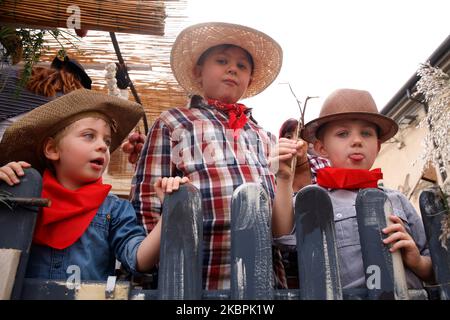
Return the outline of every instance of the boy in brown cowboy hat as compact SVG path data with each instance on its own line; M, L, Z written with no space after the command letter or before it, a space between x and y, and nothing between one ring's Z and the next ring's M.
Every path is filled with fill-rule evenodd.
M162 113L149 132L133 179L132 202L139 217L148 231L152 230L160 218L162 205L153 192L152 184L159 176L185 176L200 190L203 201L204 223L203 227L204 241L204 287L208 289L227 289L230 285L230 224L231 198L234 191L239 185L248 182L259 182L273 198L275 188L274 179L267 162L271 144L275 142L276 137L264 131L251 116L251 110L237 101L258 94L271 84L279 73L282 62L282 50L274 40L262 32L244 26L225 23L203 23L189 27L181 32L174 43L171 53L171 66L174 76L189 95L193 96L188 107L174 108ZM278 281L282 275L281 269L276 275ZM280 279L276 285L283 286Z
M397 124L391 119L380 114L370 93L366 91L350 89L340 89L335 91L325 100L318 118L306 124L301 136L304 140L313 144L317 153L330 161L331 167L321 169L317 171L317 183L328 190L333 205L335 221L341 281L344 288L365 286L365 278L356 219L355 199L360 188L377 188L377 181L382 178L381 169L370 170L379 151L381 144L395 135L398 129ZM400 251L405 266L408 285L413 288L419 288L423 286L420 280L427 281L433 278L432 268L423 225L420 217L404 195L397 191L383 188L393 205L395 215L389 216L393 224L382 230L386 234L390 234L382 243L391 245L390 252ZM284 233L289 234L293 227L292 209L282 212L274 216L285 221L291 221L291 225L285 225ZM279 176L286 177L292 176L289 164L290 154L285 152L287 161L280 163Z
M1 144L0 164L9 163L0 169L0 179L11 185L19 183L17 177L24 174L22 168L32 166L43 174L42 187L42 197L51 199L51 206L43 209L39 214L33 238L33 244L26 277L54 279L67 279L66 269L70 266L79 266L81 280L106 280L107 276L114 274L115 260L119 260L125 268L134 273L149 271L157 261L159 255L160 229L158 228L147 236L142 226L137 224L135 213L130 203L109 193L111 186L102 183L101 177L109 162L111 154L137 123L143 114L142 107L136 103L84 89L79 89L35 109L7 129Z

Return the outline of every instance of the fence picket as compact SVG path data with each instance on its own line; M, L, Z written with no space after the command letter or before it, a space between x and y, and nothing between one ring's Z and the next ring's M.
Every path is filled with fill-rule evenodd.
M366 282L368 289L368 299L409 299L408 294L404 269L400 254L400 252L391 253L388 247L381 241L388 236L384 235L381 230L389 224L386 214L392 213L392 209L390 205L389 200L385 192L379 189L371 188L359 190L355 203L356 207L358 227L364 268L365 272Z
M232 200L231 229L231 299L273 299L273 279L271 222L270 221L271 215L268 196L266 192L260 185L252 183L248 183L240 186L235 190Z
M197 188L190 184L180 186L177 192L167 195L163 204L160 258L160 266L158 278L158 299L201 299L202 293L202 261L203 219L200 194Z
M41 197L42 181L40 174L34 168L28 168L23 170L25 174L21 179L21 183L12 187L0 181L0 190L1 194L0 201L0 248L11 249L16 249L21 251L19 264L16 272L14 286L11 295L11 299L20 299L24 279L28 261L33 234L39 208L29 205L17 205L13 201L9 201L7 195L10 194L12 198L37 198ZM8 208L7 204L12 206L12 210Z
M439 237L441 233L441 226L443 218L448 214L450 214L445 208L443 200L437 190L426 190L421 193L419 201L420 205L420 208L429 246L433 267L437 282L439 283L439 294L441 300L450 300L450 253L446 249L442 247ZM446 244L448 249L450 249L450 240L447 239Z
M297 195L295 203L296 230L299 273L300 300L342 300L342 290L340 282L334 220L333 210L330 198L325 190L318 186L312 185L303 188Z

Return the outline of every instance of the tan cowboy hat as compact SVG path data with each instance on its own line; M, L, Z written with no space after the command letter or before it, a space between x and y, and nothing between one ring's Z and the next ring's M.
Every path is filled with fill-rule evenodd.
M370 93L366 91L353 89L338 89L329 95L323 104L318 118L307 123L301 135L302 139L312 143L317 139L316 134L320 127L329 122L344 119L361 119L375 124L379 129L379 140L385 142L396 134L398 130L398 124L393 120L383 115L379 114L377 107Z
M0 143L0 166L13 161L25 161L30 163L33 167L42 172L45 167L45 161L43 157L42 147L44 140L87 114L95 114L106 118L113 129L110 149L111 153L120 145L122 141L135 126L144 114L142 106L134 102L86 89L80 89L74 91L34 109L7 128Z
M174 75L179 84L186 90L188 94L201 94L202 90L194 77L194 70L200 56L207 50L212 47L225 44L231 44L245 49L253 58L254 65L252 81L244 94L242 98L247 98L255 95L261 92L273 82L279 73L281 68L283 56L282 50L279 44L269 36L257 30L244 26L235 24L216 22L210 22L193 25L185 29L179 34L174 43L171 52L171 67Z

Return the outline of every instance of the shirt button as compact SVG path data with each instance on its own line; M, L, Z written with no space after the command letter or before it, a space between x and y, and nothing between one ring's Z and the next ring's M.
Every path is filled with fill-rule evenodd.
M57 269L61 268L61 265L63 265L59 262L54 264L54 268Z
M342 214L338 213L337 215L336 213L336 218L342 218Z

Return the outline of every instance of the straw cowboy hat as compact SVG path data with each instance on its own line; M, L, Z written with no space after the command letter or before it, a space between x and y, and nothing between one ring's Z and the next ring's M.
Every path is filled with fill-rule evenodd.
M329 95L323 104L318 118L306 124L301 136L306 141L313 142L317 139L316 134L319 128L329 122L344 119L361 119L375 124L379 129L379 140L385 142L396 134L398 130L398 124L393 120L383 115L379 114L377 107L370 93L366 91L353 89L338 89Z
M215 46L226 44L234 45L245 49L253 58L254 65L252 81L244 94L242 98L253 96L261 92L273 82L279 73L281 68L283 56L282 50L279 44L269 36L257 30L241 25L217 22L210 22L193 25L185 29L179 34L174 43L171 52L171 67L174 75L179 84L186 90L188 94L201 94L202 90L194 78L194 70L200 56L208 49Z
M110 147L111 153L120 145L122 141L135 126L144 114L142 106L134 102L86 89L80 89L71 92L34 109L7 128L0 144L0 166L13 161L25 161L30 163L33 167L42 172L45 167L45 161L43 157L42 146L46 138L53 135L70 124L89 115L100 116L108 121L112 128L112 139Z

